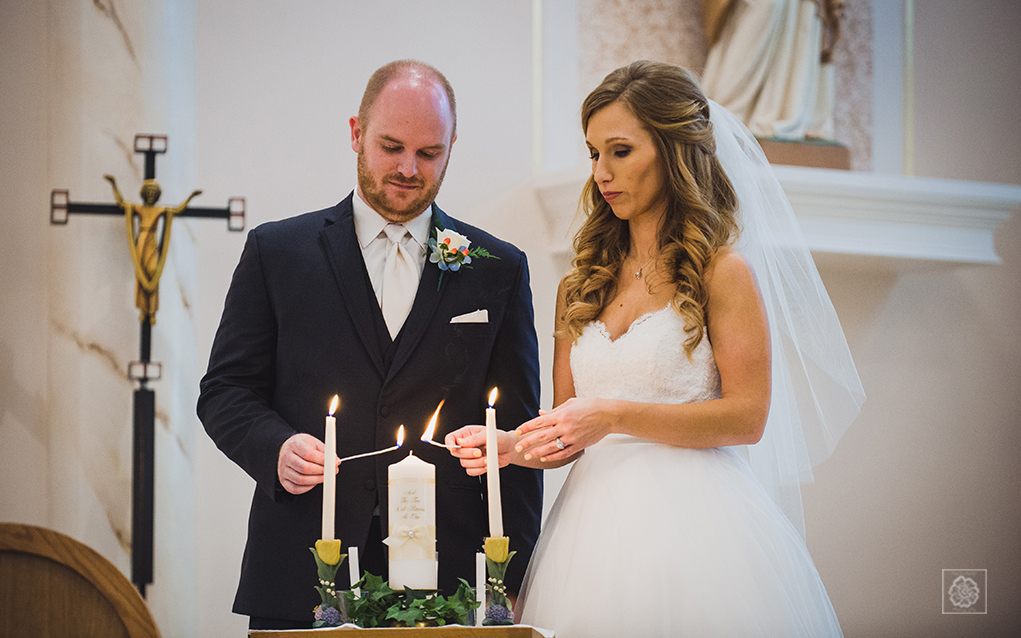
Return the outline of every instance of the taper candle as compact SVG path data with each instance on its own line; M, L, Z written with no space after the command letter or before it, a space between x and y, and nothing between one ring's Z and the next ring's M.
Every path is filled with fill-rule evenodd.
M489 396L489 406L486 410L486 459L490 537L503 537L502 509L500 484L497 434L496 411L493 406L498 395L498 389L494 387Z
M322 525L321 538L325 540L334 540L334 530L336 495L336 477L337 463L336 440L336 420L334 415L339 403L339 395L335 395L331 403L325 424L325 450L323 492Z

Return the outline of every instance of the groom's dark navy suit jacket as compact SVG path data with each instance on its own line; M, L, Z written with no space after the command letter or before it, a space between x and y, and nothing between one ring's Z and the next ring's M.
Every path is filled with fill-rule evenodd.
M321 535L322 486L296 497L282 490L277 475L278 452L286 438L303 431L323 440L326 411L334 393L342 399L336 418L338 455L345 456L394 446L398 426L404 423L408 436L402 450L341 464L337 481L336 532L344 547L364 547L378 498L384 536L387 528L387 468L411 451L436 466L437 545L440 589L453 594L459 577L474 581L474 557L488 533L484 478L470 478L446 450L424 444L419 439L436 405L445 398L435 439L465 424L482 424L489 390L498 386L498 426L508 430L537 415L539 396L537 345L526 257L519 249L469 225L457 222L433 205L433 223L457 231L498 258L475 258L471 268L443 274L427 258L412 310L396 340L392 343L365 268L354 227L351 195L335 207L260 226L250 232L230 287L198 401L198 414L215 444L257 482L251 507L248 536L234 611L243 615L308 620L319 601L315 563L309 549ZM505 533L516 551L507 580L516 589L538 535L542 505L542 473L510 465L501 472ZM450 323L451 318L480 309L488 310L488 323ZM347 569L338 571L338 587L347 586Z

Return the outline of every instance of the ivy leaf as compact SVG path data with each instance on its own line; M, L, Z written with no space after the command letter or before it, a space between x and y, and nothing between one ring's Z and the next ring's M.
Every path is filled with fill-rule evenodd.
M399 605L394 605L388 612L386 617L397 621L406 623L411 626L425 618L420 609L416 608L401 609Z
M429 592L423 590L419 590L406 587L404 591L404 597L408 602L420 600L425 599L429 596Z

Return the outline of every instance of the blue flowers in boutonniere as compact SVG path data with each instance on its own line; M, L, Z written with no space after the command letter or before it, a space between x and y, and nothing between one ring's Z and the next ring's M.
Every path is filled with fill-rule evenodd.
M473 258L499 258L480 246L470 248L471 242L464 236L454 231L437 226L435 236L429 238L428 243L431 252L429 258L430 262L437 264L441 272L437 290L442 282L442 278L447 271L457 272L462 267L470 269Z

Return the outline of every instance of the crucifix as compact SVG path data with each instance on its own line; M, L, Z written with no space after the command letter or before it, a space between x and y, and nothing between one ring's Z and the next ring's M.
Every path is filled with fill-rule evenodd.
M155 178L155 156L167 152L167 135L135 135L134 151L145 155L145 177L140 194L143 203L135 204L124 200L112 175L103 176L111 183L116 204L99 204L70 202L68 190L55 189L51 193L50 222L56 225L66 225L70 214L120 215L124 217L130 254L134 266L136 281L135 303L139 310L141 327L139 360L128 363L128 378L139 383L133 395L133 423L131 579L144 599L146 586L153 582L154 426L155 418L155 393L147 384L161 378L162 368L160 363L151 361L151 332L158 306L158 285L169 250L172 222L177 217L224 218L228 223L228 230L238 232L244 229L245 213L245 198L229 198L227 208L189 207L190 200L200 194L200 190L194 191L177 207L156 206L161 190Z

